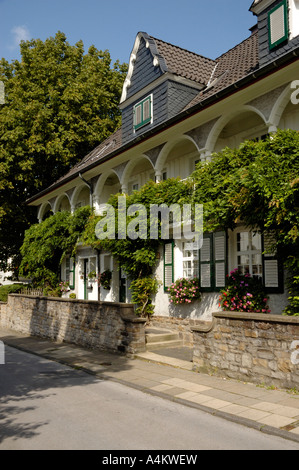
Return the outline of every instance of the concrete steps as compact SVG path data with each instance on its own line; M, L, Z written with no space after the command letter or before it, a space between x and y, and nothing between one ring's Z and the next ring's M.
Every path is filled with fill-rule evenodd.
M179 337L178 333L170 330L160 329L162 328L149 327L146 331L146 347L147 351L154 351L163 348L178 347L183 346L183 341Z

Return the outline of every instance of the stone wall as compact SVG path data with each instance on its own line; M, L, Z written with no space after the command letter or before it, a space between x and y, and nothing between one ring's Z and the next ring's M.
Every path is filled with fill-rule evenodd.
M129 304L89 301L44 297L37 297L28 295L10 294L7 304L0 303L0 327L39 337L50 339L54 341L71 343L90 348L104 349L108 351L122 352L132 354L145 350L145 327L146 321L137 317L134 313L134 306Z
M201 326L192 327L194 339L194 352L193 356L194 370L250 382L285 388L295 388L299 391L299 317L289 317L277 315L248 314L238 313L220 312L214 314L212 322Z
M158 316L154 315L150 321L150 326L165 329L167 329L178 332L180 338L183 342L184 346L193 347L193 333L192 328L200 325L211 324L198 319L181 318L177 317L172 317Z

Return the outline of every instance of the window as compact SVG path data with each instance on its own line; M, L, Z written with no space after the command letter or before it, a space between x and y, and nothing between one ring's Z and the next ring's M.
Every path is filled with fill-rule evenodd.
M183 277L187 279L197 278L199 274L199 253L198 248L195 243L189 242L183 242Z
M255 276L262 277L262 242L261 235L257 233L245 231L243 232L237 232L237 266L239 270L242 274L248 273Z
M268 17L269 41L269 47L271 50L283 42L288 39L288 13L287 0L283 0L274 8L269 12Z
M137 130L143 126L151 122L152 120L152 95L151 95L138 103L134 106L134 130Z
M267 293L281 293L284 291L283 280L283 267L276 251L273 252L273 244L275 247L275 238L272 233L268 232L262 235L255 232L248 231L242 230L236 232L232 239L233 240L234 248L233 246L234 256L232 270L236 266L242 274L248 273L253 276L261 278Z
M69 257L68 256L65 260L65 275L64 277L66 282L70 283L69 284L70 289L75 289L75 263L73 258Z

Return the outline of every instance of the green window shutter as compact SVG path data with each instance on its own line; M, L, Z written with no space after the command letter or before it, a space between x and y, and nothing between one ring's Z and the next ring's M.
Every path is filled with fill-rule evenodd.
M152 118L152 95L151 95L146 98L134 106L134 129L137 130L143 126L151 122Z
M164 246L164 290L167 291L167 290L174 281L174 243L172 242L170 243L166 243Z
M275 238L271 232L264 234L262 238L262 248L263 256L262 254L263 270L263 282L267 293L283 293L284 291L283 266L281 261L278 256L277 250L272 247L275 242Z
M75 262L73 258L67 258L66 263L67 261L68 277L66 277L68 280L70 289L75 289Z
M226 240L226 232L217 232L213 234L214 250L214 273L215 290L219 290L224 288L226 283L226 273L227 269L226 268L227 258L226 251L227 253Z
M202 292L215 292L220 290L225 287L227 267L227 259L226 232L215 232L217 233L205 234L203 237L203 243L199 253L199 268L200 284Z
M270 50L275 48L280 44L288 39L289 32L288 23L288 7L287 0L282 0L279 4L268 13L268 20L269 42L269 46Z
M203 237L203 243L201 248L199 252L199 275L201 290L209 292L213 291L213 234L205 234Z
M136 105L134 109L134 125L135 129L142 125L142 104L138 104L140 105Z

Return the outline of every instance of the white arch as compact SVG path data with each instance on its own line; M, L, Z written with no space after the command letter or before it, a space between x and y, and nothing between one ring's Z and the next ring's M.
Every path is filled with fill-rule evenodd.
M49 201L46 202L44 202L40 207L38 211L37 217L40 222L41 222L46 212L45 213L45 209L49 206L51 211L52 209L53 211L52 206Z
M87 188L89 191L89 186L85 183L83 181L83 183L77 186L72 195L70 200L71 208L72 212L75 208L76 203L79 195L81 191L83 188Z
M252 112L258 115L262 120L267 127L267 123L265 117L261 111L250 105L245 105L236 109L232 112L224 115L217 120L210 132L206 142L205 150L211 153L213 152L218 138L221 132L226 125L236 116L245 112Z
M67 198L69 202L71 207L71 202L67 193L62 193L61 195L57 196L57 197L53 206L53 213L55 214L57 213L59 209L59 205L64 197L68 197Z
M290 101L293 90L290 85L292 84L288 84L281 94L280 94L272 108L271 113L269 119L269 124L276 127L276 129L279 125L280 120L287 105Z
M187 140L194 144L195 147L198 152L200 152L198 146L192 137L188 135L184 134L177 137L177 138L166 143L162 149L158 157L154 168L156 172L162 172L166 161L169 154L173 148L180 143L185 140Z
M112 174L116 175L120 185L121 183L119 177L114 169L110 169L104 173L99 177L95 187L94 192L95 197L100 197L103 190L105 184L110 175Z
M153 170L155 170L154 166L152 162L148 156L144 154L141 155L129 161L126 166L122 175L121 180L121 184L122 188L127 187L128 182L133 169L139 162L145 159L148 160Z

